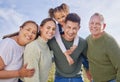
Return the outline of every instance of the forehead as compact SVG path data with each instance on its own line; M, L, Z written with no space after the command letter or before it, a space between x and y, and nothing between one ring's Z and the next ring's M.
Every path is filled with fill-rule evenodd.
M54 13L55 17L58 17L66 15L66 14L68 14L63 11L59 11Z
M55 23L52 21L48 21L42 26L55 26Z
M102 21L100 17L101 16L93 16L90 18L90 22L101 22Z
M24 27L23 25L23 28L27 28L36 29L37 31L37 27L36 24L32 23L26 23Z
M74 27L79 27L79 24L77 22L69 21L69 19L66 23L67 26Z

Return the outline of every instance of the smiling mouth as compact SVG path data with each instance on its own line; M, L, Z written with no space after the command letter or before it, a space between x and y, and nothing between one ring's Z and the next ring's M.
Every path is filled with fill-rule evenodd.
M26 36L27 41L28 40L31 40L32 38L28 36Z

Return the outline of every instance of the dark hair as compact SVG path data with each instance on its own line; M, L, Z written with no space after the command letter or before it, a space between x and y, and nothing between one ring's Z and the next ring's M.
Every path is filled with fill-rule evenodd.
M56 26L56 23L54 19L50 18L45 18L44 21L43 19L40 25L40 26L44 26L48 21L53 21L55 24ZM39 36L40 34L40 29L38 34Z
M63 11L67 13L69 13L69 8L67 4L63 3L61 5L54 8L50 8L49 11L49 16L52 18L54 18L54 14L57 12L59 12Z
M15 33L5 35L1 38L4 39L6 38L15 36L19 34L19 32L13 32Z
M28 23L32 23L35 24L37 28L37 33L38 31L38 24L35 22L31 20L29 20L25 22L20 26L20 28L24 28L24 25L25 27ZM19 31L11 34L4 35L2 39L15 36L19 34ZM36 37L37 39L37 34Z
M24 25L25 27L28 23L32 23L36 25L38 31L38 24L35 22L31 20L29 20L25 22L20 26L20 28L24 28Z
M40 25L40 26L44 26L48 21L52 21L56 24L55 20L51 18L45 18L44 21L43 19Z
M81 18L75 13L71 13L69 14L68 14L65 20L65 24L67 21L77 22L80 26Z

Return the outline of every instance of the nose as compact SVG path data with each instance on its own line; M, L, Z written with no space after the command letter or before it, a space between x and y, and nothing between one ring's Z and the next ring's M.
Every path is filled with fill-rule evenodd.
M96 24L95 23L91 25L93 26L91 27L96 28Z
M70 33L72 34L74 30L72 29L70 29L69 32Z
M59 22L61 23L62 22L62 18L58 20L60 21Z
M33 36L33 32L31 31L30 30L28 34L30 38Z
M53 31L52 27L50 30L49 28L49 33L52 33Z
M32 35L34 33L31 31L30 30L29 35Z
M59 21L61 22L64 22L65 20L64 16L62 19L61 17Z

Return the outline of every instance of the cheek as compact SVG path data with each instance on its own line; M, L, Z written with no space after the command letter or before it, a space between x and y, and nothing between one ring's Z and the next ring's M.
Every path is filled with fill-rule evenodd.
M57 20L58 23L60 23L60 20Z
M55 19L58 23L59 21L60 20L55 18Z
M60 19L63 21L65 21L65 17L64 17Z
M94 26L90 24L89 26L89 30L90 29Z
M64 29L64 33L68 32L68 30L66 29Z
M35 39L37 35L33 35L32 38L33 41Z
M45 28L41 28L40 30L41 34L44 34L47 30Z
M21 30L20 30L19 34L21 37L25 35L25 31Z
M56 32L57 31L53 31L54 36Z
M77 33L79 29L74 29L72 30L75 35Z
M40 33L41 31L42 33L43 27L40 27L39 31L40 29Z

